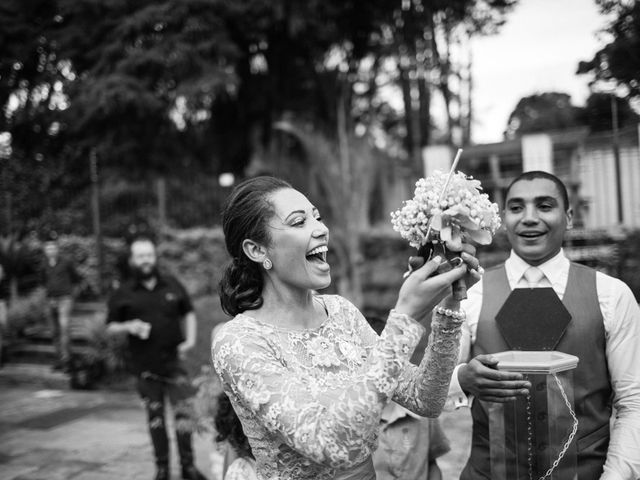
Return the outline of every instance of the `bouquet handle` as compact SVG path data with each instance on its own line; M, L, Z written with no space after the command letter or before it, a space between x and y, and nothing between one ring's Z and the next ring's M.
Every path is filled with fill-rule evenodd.
M459 253L446 249L444 243L440 242L426 243L418 249L418 255L424 258L425 263L438 254L447 261L441 263L434 275L440 274L453 269L454 267L451 262L455 259L460 259ZM453 282L452 287L452 296L455 300L460 301L467 298L467 286L464 279L460 279Z

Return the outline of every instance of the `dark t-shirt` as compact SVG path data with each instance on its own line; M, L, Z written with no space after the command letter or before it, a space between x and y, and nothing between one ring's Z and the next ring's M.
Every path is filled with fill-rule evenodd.
M149 290L140 283L132 280L127 282L114 292L109 301L107 323L114 322L122 322L138 319L151 324L149 339L141 339L136 336L129 335L129 347L131 358L131 367L135 373L147 371L160 375L168 374L168 368L177 361L177 345L184 341L184 337L181 323L185 315L193 310L190 299L186 291L179 281L170 276L159 276L154 290Z
M79 283L81 278L70 261L64 258L59 258L55 265L51 266L45 258L43 273L43 282L47 292L47 296L53 298L72 295L73 291L73 286Z

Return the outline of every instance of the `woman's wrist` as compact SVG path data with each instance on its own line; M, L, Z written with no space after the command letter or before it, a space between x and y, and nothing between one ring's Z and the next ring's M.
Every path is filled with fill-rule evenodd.
M434 313L432 321L432 331L447 334L457 334L461 331L461 327L466 318L466 312L460 308L454 309L447 308L442 305L440 305L434 308Z
M460 301L453 298L453 296L449 295L440 302L439 306L453 310L459 310L460 308Z
M459 308L449 308L441 305L437 305L434 310L434 313L440 316L443 316L462 323L466 317L465 311L458 307Z

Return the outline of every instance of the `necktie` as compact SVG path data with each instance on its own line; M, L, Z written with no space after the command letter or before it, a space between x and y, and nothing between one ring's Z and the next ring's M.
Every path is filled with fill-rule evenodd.
M524 278L527 280L529 288L536 288L540 282L545 276L544 274L539 268L532 266L527 269L524 274Z

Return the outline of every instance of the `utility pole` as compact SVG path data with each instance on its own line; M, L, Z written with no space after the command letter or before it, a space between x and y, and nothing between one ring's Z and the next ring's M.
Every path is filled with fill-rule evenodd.
M165 235L167 224L167 193L166 178L163 176L159 176L156 180L156 185L157 207L159 224L160 224L161 235Z
M618 215L617 216L618 224L622 226L623 220L623 205L622 196L621 173L619 137L618 116L617 96L613 93L610 95L611 105L612 124L614 161L615 171L616 193Z
M92 221L93 225L93 231L95 243L95 251L97 259L97 281L96 288L98 296L102 294L103 278L103 261L102 238L100 213L100 209L98 165L98 158L95 149L91 149L90 156L90 170L91 192Z

